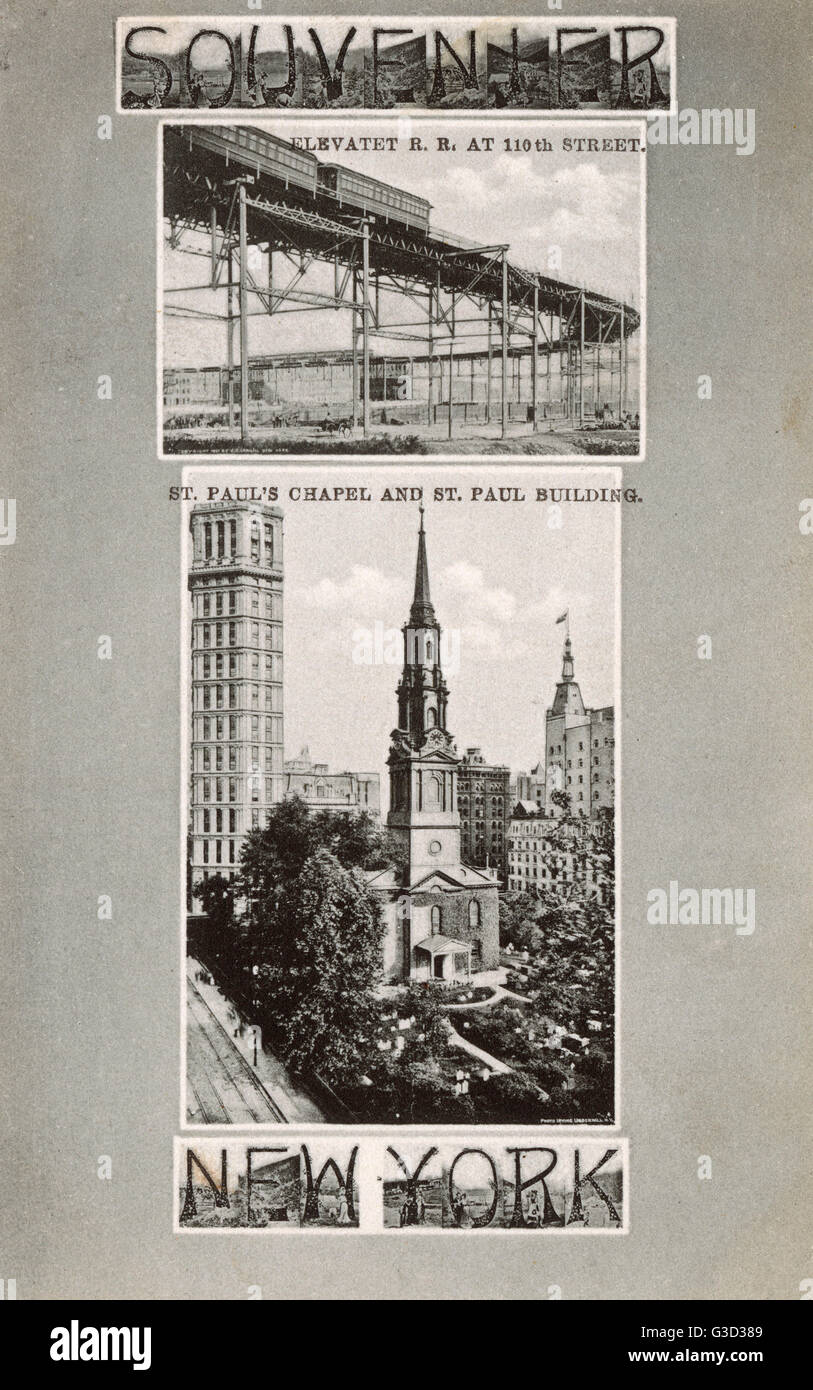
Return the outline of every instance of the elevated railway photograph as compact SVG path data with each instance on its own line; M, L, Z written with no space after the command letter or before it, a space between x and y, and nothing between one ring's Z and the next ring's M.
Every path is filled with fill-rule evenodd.
M410 134L393 135L394 126L371 122L362 138L310 138L307 125L182 122L163 125L163 250L160 284L163 453L476 455L641 456L644 174L641 124L537 126L479 139L474 123L449 135L443 123L410 124Z

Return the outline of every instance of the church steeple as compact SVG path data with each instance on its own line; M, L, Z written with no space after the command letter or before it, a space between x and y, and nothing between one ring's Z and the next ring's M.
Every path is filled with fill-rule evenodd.
M420 504L420 521L413 602L410 611L410 624L422 626L435 625L436 619L430 596L429 576L424 526L424 506Z
M441 630L431 601L423 509L421 505L414 593L408 622L404 627L404 666L398 689L398 728L408 733L415 747L421 746L430 730L437 729L445 732L448 692L441 668Z
M408 854L410 883L431 867L458 865L460 860L460 827L456 791L458 758L452 737L446 728L448 691L441 666L441 630L431 602L423 511L421 507L414 594L408 622L403 626L404 664L398 688L398 726L393 732L388 762L390 770L390 808L387 826L404 841Z

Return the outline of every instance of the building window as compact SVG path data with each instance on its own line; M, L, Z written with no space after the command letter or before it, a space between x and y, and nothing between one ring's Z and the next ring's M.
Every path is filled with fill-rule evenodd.
M478 900L472 900L469 905L469 926L472 928L479 928L481 921L481 909Z
M441 908L436 905L431 908L431 926L433 934L440 932L442 921L442 915Z

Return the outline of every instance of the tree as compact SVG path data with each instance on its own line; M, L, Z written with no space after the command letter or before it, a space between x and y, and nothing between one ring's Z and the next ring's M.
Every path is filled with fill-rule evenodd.
M324 810L313 815L302 797L292 796L272 808L265 827L250 830L243 847L240 868L240 889L249 904L249 915L261 921L274 911L274 905L283 889L299 876L308 860L321 849L327 850L344 868L375 869L392 863L397 869L403 865L403 853L398 842L366 811L349 816Z
M400 1008L407 1011L403 1016L415 1016L415 1025L404 1053L404 1060L420 1062L443 1055L447 1051L450 1027L448 1018L435 991L413 985L407 989Z
M272 921L263 921L264 957L256 975L257 994L270 1031L286 1060L295 1071L317 1070L330 1082L357 1075L369 1050L369 1037L377 1022L375 990L381 979L383 922L377 899L358 868L345 868L334 855L322 847L306 860L298 876L281 887L273 902Z
M187 943L189 953L200 957L210 968L225 965L228 974L232 972L238 935L238 929L234 919L234 896L232 883L222 875L217 874L197 884L192 894L200 900L204 918L190 927Z

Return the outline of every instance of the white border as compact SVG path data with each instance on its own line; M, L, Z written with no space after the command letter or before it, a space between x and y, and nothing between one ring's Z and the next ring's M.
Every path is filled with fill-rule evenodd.
M487 17L456 14L379 16L313 12L308 15L281 15L256 11L249 14L215 15L125 16L115 22L115 97L117 114L146 116L167 113L183 114L197 109L188 107L121 108L122 69L125 29L147 25L164 27L179 23L211 28L223 25L239 25L249 29L253 24L305 24L318 25L319 21L373 26L419 24L431 29L461 25L468 29L497 24L502 26L538 24L549 25L552 29L594 25L611 30L626 25L638 24L662 28L667 34L670 82L670 103L668 109L653 108L646 114L670 116L678 114L676 18L645 15L569 15L564 10L544 16L531 14L517 16L496 14ZM557 120L586 119L636 119L637 109L569 110L563 108L507 110L484 106L476 108L452 109L444 113L457 120L479 115L502 121L516 117L523 119L534 116ZM310 113L322 119L347 116L353 119L364 119L383 114L395 116L438 113L432 108L406 105L384 110L363 107L331 108L280 108L279 113L286 121ZM262 108L231 106L209 112L212 117L224 115L233 119L240 112L256 113Z
M158 459L175 463L199 457L212 462L287 466L291 461L319 465L332 464L340 466L401 463L409 465L497 465L528 466L531 460L539 460L540 466L574 465L620 467L645 461L647 441L647 360L648 330L647 281L648 263L647 218L648 153L646 120L633 117L627 122L632 129L637 128L644 152L639 182L640 195L639 260L638 286L640 305L638 387L640 424L638 453L628 455L600 454L513 454L503 453L394 455L344 452L315 454L260 451L219 454L166 453L164 447L163 378L164 373L163 288L164 245L163 182L163 129L165 125L212 125L213 121L205 116L180 113L182 120L173 116L161 118L156 125L156 431ZM583 129L592 125L617 130L621 122L602 119L581 122L579 138ZM274 124L274 118L235 121L232 117L222 123L266 127ZM442 126L446 118L430 114L412 118ZM373 118L386 124L387 116L383 114Z
M189 522L191 503L180 501L180 699L181 731L179 863L179 1027L180 1031L179 1122L183 1135L227 1137L235 1133L266 1135L301 1133L305 1136L350 1139L355 1136L421 1138L431 1134L446 1139L480 1135L498 1138L519 1132L517 1125L420 1125L309 1123L282 1124L273 1122L197 1125L187 1121L186 950L186 906L189 769L191 742L190 673L191 614L187 584L189 556ZM621 727L623 719L621 696L621 530L623 508L629 504L622 500L618 503L565 503L561 505L615 506L614 623L614 765L615 893L614 950L614 1120L606 1124L540 1124L537 1130L522 1126L522 1132L561 1140L575 1136L613 1136L621 1127L621 939L622 929L621 782ZM189 475L214 474L224 477L224 470L209 463L188 464L182 469L181 486L189 486ZM608 470L607 487L625 489L621 468ZM291 463L284 469L274 468L275 477L289 473L302 479L301 466ZM546 468L524 464L537 486ZM379 465L367 465L365 472L385 474L390 482L389 470ZM554 471L550 486L570 485ZM266 472L270 466L252 462L249 472ZM584 467L571 472L595 474L595 467ZM334 465L327 464L320 471L339 473ZM437 465L423 463L428 472L437 472ZM284 672L283 668L283 720L285 704ZM352 472L357 479L361 470L356 466ZM277 505L284 508L286 504L281 498Z

